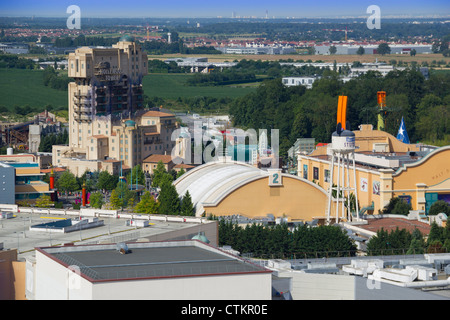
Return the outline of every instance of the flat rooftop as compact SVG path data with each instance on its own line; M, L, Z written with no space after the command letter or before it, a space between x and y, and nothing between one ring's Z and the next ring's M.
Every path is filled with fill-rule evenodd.
M379 218L374 216L373 218L367 219L368 223L367 225L359 225L358 227L369 231L376 232L382 229L389 232L394 231L398 228L400 230L405 229L410 233L414 231L414 229L418 229L422 234L426 236L430 233L431 227L429 224L415 220L410 220L402 218L393 218L381 217Z
M137 241L140 239L150 239L153 241L174 240L182 240L189 239L198 234L199 230L204 231L202 228L211 222L205 220L201 224L197 223L154 220L150 219L151 226L142 228L126 225L127 218L99 217L99 220L103 220L104 224L98 227L84 230L67 233L53 233L46 230L39 232L30 230L30 227L41 224L60 221L69 217L76 219L80 216L50 214L36 210L36 213L13 213L13 217L9 219L0 219L0 243L3 243L5 249L12 249L17 248L19 253L19 258L23 258L34 255L35 247L41 247L60 246L65 244L72 243L76 245L83 245L103 243L114 243L128 241ZM214 235L207 235L208 239L213 243L215 243Z
M71 246L44 248L37 248L37 250L54 260L66 266L78 266L83 277L92 282L138 279L149 279L196 276L236 274L263 273L270 271L260 266L251 263L207 245L197 240L188 240L184 241L178 241L139 243L126 243L130 252L125 254L120 253L117 244L80 246Z

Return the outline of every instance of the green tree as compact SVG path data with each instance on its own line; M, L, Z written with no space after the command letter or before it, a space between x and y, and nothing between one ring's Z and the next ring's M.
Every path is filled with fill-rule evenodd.
M383 209L382 213L385 214L392 214L407 215L409 214L409 210L411 210L411 205L407 203L401 199L397 197L392 197L394 198L391 198L388 204Z
M356 52L358 55L363 55L365 54L365 50L361 45Z
M77 190L79 190L80 187L77 182L75 175L68 170L66 170L61 175L57 181L57 189L66 193L66 197L69 192L73 192Z
M436 222L431 223L431 227L430 231L428 235L427 241L427 245L429 246L437 241L441 243L444 242L444 228L440 227Z
M115 188L114 190L112 190L110 198L110 203L111 207L113 210L117 210L123 207L123 199L119 197L118 193L117 192Z
M382 55L389 54L390 54L391 50L388 44L386 43L382 43L378 46L377 51L377 53Z
M450 216L450 206L447 202L442 200L439 200L437 201L431 205L428 215L436 215L440 213L445 213L449 218Z
M421 232L416 228L414 230L411 235L411 240L409 248L407 252L406 253L407 255L416 254L421 254L425 253L426 247L425 241Z
M91 193L91 194L89 198L90 205L92 208L96 208L101 209L104 203L104 199L103 194L99 192Z
M42 194L36 201L36 206L40 208L48 208L53 206L54 202L52 202L50 196L45 194Z
M338 51L337 50L336 46L330 46L329 51L329 53L333 55L334 54Z
M109 191L114 189L117 187L118 177L110 174L109 172L105 171L101 171L98 176L97 185L96 184L97 189L102 190L107 190Z
M186 191L186 192L182 199L181 204L181 215L188 216L195 216L195 211L189 191Z
M127 175L127 180L129 183L130 184L135 185L137 180L137 184L140 185L145 185L145 175L140 165L137 165L133 167L131 172Z
M135 212L139 213L150 214L157 214L159 205L155 200L153 196L151 195L149 191L145 191L140 200L137 204L135 208Z
M168 174L162 161L159 161L156 168L153 171L152 183L152 187L161 187L163 182L164 181L168 178L167 177Z
M137 196L135 191L130 190L130 189L127 183L123 181L120 181L117 185L116 189L114 189L121 200L122 202L121 207L133 207L135 203L136 205L136 200Z
M177 179L182 176L185 172L184 168L181 168L180 171L179 170L176 177Z
M172 183L165 183L161 186L161 190L158 198L159 204L159 213L166 215L179 215L181 211L181 206L179 196L175 187Z
M376 235L371 237L367 244L367 255L372 256L387 254L387 250L391 248L390 245L388 235L389 237L389 233L383 228L380 228L382 229L378 230Z

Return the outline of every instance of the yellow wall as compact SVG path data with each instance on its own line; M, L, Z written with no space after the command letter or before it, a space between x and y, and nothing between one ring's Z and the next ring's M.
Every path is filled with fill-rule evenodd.
M379 183L381 188L381 182L379 172L356 167L356 173L357 195L358 197L359 209L371 205L374 201L374 208L373 213L378 213L378 210L383 208L380 204L380 191L378 194L374 193L373 186L374 183ZM328 190L330 183L325 181L325 170L330 170L329 174L331 179L331 164L327 161L321 161L315 158L309 157L299 157L298 175L303 178L303 165L307 165L308 173L307 178L310 182L314 180L314 167L318 168L319 178L320 179L313 181L326 190ZM350 166L349 175L350 187L354 189L354 173ZM333 181L337 186L338 176L337 178L338 170L336 162L333 175ZM368 182L363 192L361 181ZM342 172L339 178L341 187L342 185ZM345 175L345 183L347 176L347 172Z
M264 217L268 214L272 214L276 217L281 217L285 216L290 219L301 219L306 221L310 221L315 217L325 217L327 194L319 188L297 178L284 175L282 178L283 186L269 187L268 182L268 178L261 178L251 182L235 190L228 195L216 206L205 207L205 213L221 216L237 214L248 217Z
M373 214L378 214L378 210L382 210L392 197L407 196L411 196L411 205L413 210L425 210L425 195L427 192L446 193L450 193L450 145L436 150L429 154L421 160L411 164L406 165L395 172L390 169L370 170L357 166L356 171L356 180L358 187L358 200L361 207L369 206L373 200L374 204ZM308 180L313 181L314 166L319 168L319 178L315 182L328 191L329 183L324 181L325 169L330 170L331 165L328 160L322 160L318 157L298 156L298 175L303 178L303 165L307 165ZM375 194L373 188L373 182L379 182L379 194ZM361 182L363 178L367 183L367 191L361 191ZM353 171L351 168L350 173L350 186L354 187ZM334 183L337 184L337 166L335 166Z
M406 165L393 174L393 197L405 195L411 197L411 203L414 209L424 210L425 201L424 197L426 192L450 193L450 145L437 150L415 163Z
M15 187L15 192L18 193L33 193L38 192L40 193L49 191L49 184L45 183L46 182L42 182L40 183L31 184L17 185Z

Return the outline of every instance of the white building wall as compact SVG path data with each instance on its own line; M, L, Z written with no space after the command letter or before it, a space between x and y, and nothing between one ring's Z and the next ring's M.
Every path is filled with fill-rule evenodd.
M353 276L328 274L318 274L295 272L287 272L279 274L280 277L291 277L291 295L294 300L355 300L355 279Z
M57 262L36 250L35 289L35 300L165 300L208 300L223 300L227 299L240 300L271 300L271 273L226 275L148 279L111 281L91 283Z
M271 273L259 274L226 275L216 276L192 277L183 277L159 279L141 280L132 281L132 280L113 282L103 282L94 284L92 299L144 300L225 300L229 299L238 300L271 300Z
M38 251L36 251L36 265L34 279L35 277L35 299L38 300L80 300L78 299L88 300L92 299L92 284L88 281L75 274L67 268L51 259L45 255Z

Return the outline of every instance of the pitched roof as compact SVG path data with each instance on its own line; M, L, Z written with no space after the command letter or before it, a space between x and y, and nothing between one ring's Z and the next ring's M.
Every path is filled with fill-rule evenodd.
M165 164L170 163L172 160L172 156L170 155L165 155L153 154L143 160L143 162L148 162L157 163L160 161L161 161Z
M158 111L149 111L142 115L142 117L173 117L174 115L175 114L171 114Z

